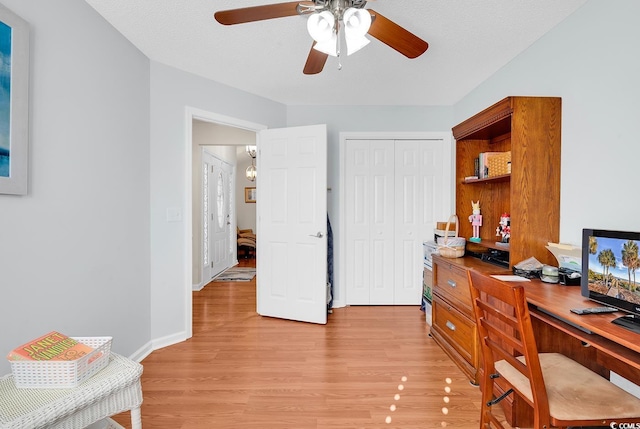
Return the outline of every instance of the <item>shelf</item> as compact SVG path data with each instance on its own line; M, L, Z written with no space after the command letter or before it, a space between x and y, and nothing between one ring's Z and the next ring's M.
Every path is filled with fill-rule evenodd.
M492 182L501 182L510 181L511 175L512 174L505 174L507 175L502 175L494 176L486 178L478 179L464 179L462 183L467 184L483 183Z
M110 418L105 418L86 427L85 429L125 429L124 427L115 421Z
M478 242L474 242L467 239L467 248L472 251L473 247L476 246L480 248L494 249L508 252L510 251L510 247L509 243L500 243L495 240L485 240ZM495 237L498 238L500 237Z

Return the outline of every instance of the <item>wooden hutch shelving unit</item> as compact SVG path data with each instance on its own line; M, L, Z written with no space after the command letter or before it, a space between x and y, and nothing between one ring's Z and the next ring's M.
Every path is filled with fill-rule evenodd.
M481 243L467 242L467 249L473 248L479 254L493 250L509 251L509 268L493 265L472 257L449 259L438 256L433 256L433 324L431 332L434 339L469 378L472 383L479 383L480 350L466 272L471 269L489 273L509 273L514 264L533 256L542 263L555 265L555 258L545 247L548 242L559 242L561 99L545 97L507 97L453 128L453 134L456 139L456 214L460 220L459 235L468 238L472 236L472 226L467 220L472 211L471 201L480 201L483 225L480 229ZM482 152L502 152L511 151L511 174L465 181L465 177L474 175L474 160ZM495 243L501 239L495 235L501 214L507 212L511 217L511 240L508 248ZM503 406L510 422L519 411L509 399Z
M532 256L545 264L556 265L555 257L545 248L548 242L559 242L559 232L561 132L561 99L553 97L508 97L454 127L453 134L456 141L456 212L460 220L460 236L468 238L472 236L472 225L466 221L471 212L471 201L479 201L484 224L480 229L481 243L467 243L468 249L482 252L488 249L509 250L509 268ZM474 160L482 152L500 152L511 151L511 174L465 181L465 177L474 175ZM502 213L509 213L511 217L511 239L508 248L495 243L501 239L495 233Z

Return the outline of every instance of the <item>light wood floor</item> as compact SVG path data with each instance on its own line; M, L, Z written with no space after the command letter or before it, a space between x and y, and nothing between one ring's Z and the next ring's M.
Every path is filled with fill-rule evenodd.
M213 282L193 294L193 339L156 351L144 359L142 420L144 429L261 429L442 428L478 428L480 393L448 358L429 336L423 313L417 306L380 306L336 308L325 326L262 317L256 314L255 279L250 282ZM129 412L114 417L121 424L130 429ZM254 260L243 260L241 265L251 265Z

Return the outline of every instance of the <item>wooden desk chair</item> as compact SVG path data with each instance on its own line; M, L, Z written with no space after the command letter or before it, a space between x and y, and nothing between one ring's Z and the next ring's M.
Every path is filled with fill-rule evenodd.
M256 235L254 234L252 229L242 229L237 228L237 240L238 254L239 256L240 250L244 250L244 255L246 259L253 254L255 257L256 248L257 246Z
M471 296L480 339L484 372L481 381L482 398L480 428L505 428L491 411L491 407L509 394L509 390L498 399L494 399L494 379L499 377L519 396L533 408L534 428L541 429L553 427L565 428L569 426L609 426L610 422L625 423L640 423L640 399L636 398L594 372L561 354L555 353L538 353L526 300L524 288L516 284L509 283L469 270L469 276Z
M256 242L256 235L253 231L252 229L241 229L237 228L237 233L238 237L244 238L251 239Z

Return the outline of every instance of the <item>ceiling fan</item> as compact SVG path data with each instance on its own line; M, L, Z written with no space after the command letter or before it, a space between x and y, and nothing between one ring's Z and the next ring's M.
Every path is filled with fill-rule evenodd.
M307 25L309 33L314 40L303 71L306 74L316 74L322 71L329 55L341 57L341 45L340 30L343 29L349 56L370 42L364 35L368 34L409 58L415 58L423 54L428 48L428 43L372 9L365 9L366 0L314 0L312 1L297 1L219 11L214 14L215 20L224 25L231 25L292 16L308 16Z

